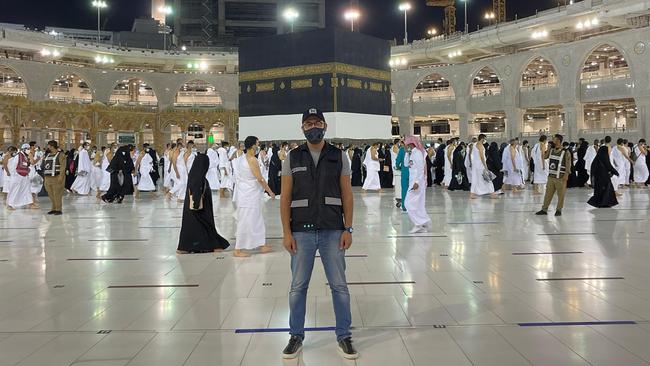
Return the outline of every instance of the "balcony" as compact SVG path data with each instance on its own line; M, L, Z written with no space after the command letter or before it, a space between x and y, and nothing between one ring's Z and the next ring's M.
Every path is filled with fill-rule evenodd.
M611 76L604 78L600 78L596 80L592 79L581 80L581 102L595 102L601 100L607 100L629 98L633 97L633 90L635 86L635 82L627 74L622 76Z
M521 108L530 108L554 105L560 105L559 88L554 84L545 84L543 85L539 85L523 87L520 88L520 94L519 103Z
M482 112L491 112L496 111L503 110L504 102L504 95L499 91L495 91L497 92L492 92L492 95L486 95L482 92L473 94L470 100L470 104L469 108L471 112L475 113Z
M456 99L452 96L447 96L445 97L414 97L413 106L413 115L420 116L442 114L456 114Z

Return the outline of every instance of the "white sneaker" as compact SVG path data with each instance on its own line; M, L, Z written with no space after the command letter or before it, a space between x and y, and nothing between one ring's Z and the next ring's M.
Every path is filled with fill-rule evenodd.
M423 229L425 229L421 226L419 225L415 225L409 232L410 234L414 234L422 232Z

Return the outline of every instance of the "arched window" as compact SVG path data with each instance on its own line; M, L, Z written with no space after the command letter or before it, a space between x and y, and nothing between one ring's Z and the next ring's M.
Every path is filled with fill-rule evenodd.
M502 87L499 79L495 71L488 67L483 67L474 77L472 83L471 95L474 97L477 97L497 95L501 94Z
M180 107L217 107L223 104L221 97L214 86L202 80L193 80L184 84L179 90L176 95L175 106Z
M604 44L592 51L585 61L581 74L581 80L584 81L608 79L630 78L630 69L626 59L620 51L612 45Z
M153 89L147 82L137 78L122 79L117 83L109 99L109 104L126 105L148 105L155 106L159 103Z

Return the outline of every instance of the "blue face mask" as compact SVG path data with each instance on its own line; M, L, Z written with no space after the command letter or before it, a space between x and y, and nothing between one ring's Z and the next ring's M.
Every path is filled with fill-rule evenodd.
M323 140L325 133L325 129L323 128L314 127L304 132L305 137L309 143L314 144L318 144Z

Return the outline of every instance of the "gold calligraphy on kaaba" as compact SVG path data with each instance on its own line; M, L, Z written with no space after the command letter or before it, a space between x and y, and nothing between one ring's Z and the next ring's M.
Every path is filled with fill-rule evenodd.
M348 79L347 82L348 87L351 88L357 89L361 89L363 88L361 80L353 79Z
M313 85L312 79L299 79L297 80L291 80L291 89L298 89L311 88Z
M362 78L385 81L391 81L391 76L389 71L380 70L342 63L333 62L327 63L295 66L249 71L240 73L239 78L240 82L244 82L268 80L283 78L298 77L327 74L332 74L337 73Z
M268 82L266 83L257 83L256 86L256 92L261 92L274 91L275 89L275 83L273 82Z

